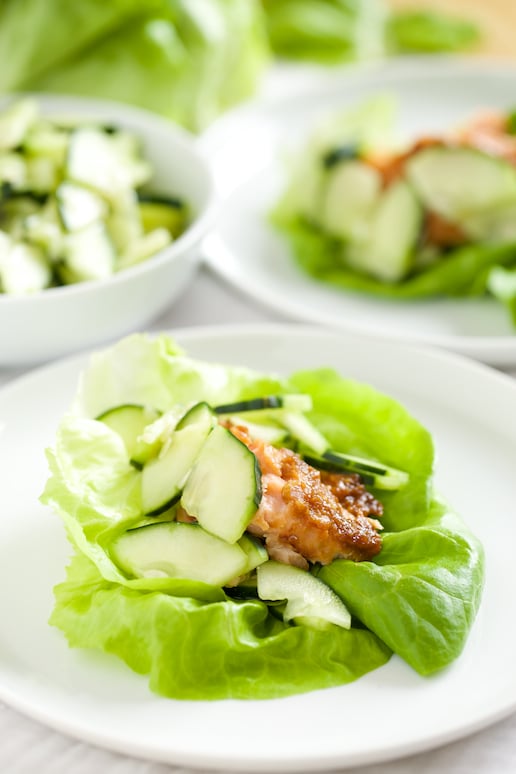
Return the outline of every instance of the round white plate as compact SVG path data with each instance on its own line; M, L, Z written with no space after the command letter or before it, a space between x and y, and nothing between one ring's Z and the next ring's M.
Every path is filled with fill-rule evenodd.
M196 329L178 334L178 340L196 357L286 373L298 368L333 366L342 373L370 383L402 400L433 432L439 452L437 486L483 541L487 556L487 581L480 613L462 656L442 674L424 680L395 656L384 667L347 686L272 701L176 702L150 694L144 677L134 674L119 660L105 654L68 649L63 636L46 623L52 607L52 586L62 579L69 550L59 518L37 503L47 475L43 449L51 443L57 422L70 403L85 357L74 358L32 373L0 391L0 468L2 475L0 503L0 698L22 711L70 735L124 753L183 765L223 770L320 770L381 761L422 750L473 732L516 709L516 672L513 668L516 640L514 552L516 521L514 517L516 437L511 419L516 413L516 386L509 378L455 356L357 336L295 326L253 326L240 329Z
M395 94L400 108L399 127L401 136L409 137L444 130L465 119L483 107L514 108L516 101L516 68L507 66L446 60L410 59L327 75L308 78L309 87L303 90L298 78L292 77L290 94L287 77L282 80L283 97L256 102L235 111L217 123L204 137L203 144L212 160L216 180L224 199L215 234L207 241L204 253L211 267L242 291L291 318L323 324L345 330L372 333L386 338L415 341L445 347L494 364L507 365L516 363L516 333L502 304L492 299L430 299L419 301L393 301L342 290L312 279L297 266L286 238L278 234L268 221L267 214L272 209L285 185L286 173L285 157L302 144L320 118L379 93Z

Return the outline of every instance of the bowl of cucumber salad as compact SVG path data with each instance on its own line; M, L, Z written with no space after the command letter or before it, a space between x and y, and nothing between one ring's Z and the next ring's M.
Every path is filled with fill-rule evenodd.
M153 115L117 104L71 97L21 95L4 100L0 107L0 331L0 363L7 365L49 359L143 326L181 293L195 272L199 256L198 246L207 229L214 201L211 173L187 132Z

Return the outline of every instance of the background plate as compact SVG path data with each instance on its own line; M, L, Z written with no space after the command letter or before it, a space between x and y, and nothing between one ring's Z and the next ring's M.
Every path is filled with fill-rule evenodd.
M216 232L206 243L205 254L211 267L242 291L291 318L324 324L346 330L367 332L393 339L417 341L449 348L496 365L516 364L516 336L505 309L493 299L430 299L419 301L393 301L332 288L305 275L294 262L288 242L269 225L267 216L285 185L285 157L304 140L321 117L379 93L396 95L400 110L400 136L408 138L443 130L467 118L483 107L514 108L516 101L516 68L508 66L422 58L400 60L324 76L315 70L306 70L306 88L299 77L286 71L281 80L282 96L264 100L234 111L217 123L204 137L203 144L211 159L219 189L224 198Z
M176 337L197 357L285 373L298 368L332 365L342 373L370 383L402 400L433 432L439 452L437 486L481 538L487 552L487 582L480 613L462 657L441 674L424 680L397 658L351 685L273 701L176 702L151 695L144 678L131 672L121 661L105 654L69 649L60 633L46 624L52 605L52 586L62 579L69 550L60 521L37 501L47 475L43 449L51 443L57 422L70 403L84 358L74 358L32 373L0 391L0 467L2 474L0 533L0 699L62 732L120 752L188 766L224 770L319 770L379 761L422 750L461 737L494 721L516 708L516 672L512 667L516 645L514 551L516 524L514 517L516 436L509 418L516 414L516 386L510 378L447 353L427 351L348 334L339 335L297 326L253 326L248 328L183 331Z

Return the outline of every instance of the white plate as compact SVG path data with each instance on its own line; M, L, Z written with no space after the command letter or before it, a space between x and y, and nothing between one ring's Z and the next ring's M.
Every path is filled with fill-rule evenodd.
M516 69L506 66L443 60L410 59L323 77L312 74L308 81L310 88L303 89L298 78L292 78L290 95L288 89L289 78L282 79L283 97L253 103L230 114L205 135L203 142L212 159L215 176L225 200L221 210L216 233L206 244L205 254L211 267L242 291L291 318L328 325L341 329L368 332L392 339L409 340L441 346L499 365L516 364L516 334L501 304L492 299L434 299L398 302L337 289L309 278L295 263L287 240L274 231L266 219L285 184L285 156L296 146L301 146L313 126L321 117L378 93L394 93L400 104L400 133L407 137L443 130L470 116L483 107L514 108L516 101Z
M273 701L178 702L156 697L147 688L146 679L131 672L115 656L69 649L60 633L46 624L52 605L52 586L62 578L69 550L59 519L37 502L47 474L42 449L51 442L56 424L71 400L84 359L76 358L39 370L0 391L0 420L4 425L0 440L0 468L2 472L0 535L0 698L49 725L78 738L125 753L185 765L224 770L318 770L380 761L422 750L471 733L505 715L516 707L516 671L512 667L516 645L514 547L516 540L514 460L516 456L516 435L510 420L516 413L516 385L507 377L447 353L427 351L362 337L294 326L252 326L238 331L228 328L182 332L177 338L197 357L286 373L301 367L334 366L343 373L369 382L400 399L433 431L439 451L437 485L483 541L487 554L487 581L481 610L462 657L442 674L424 680L397 658L351 685Z

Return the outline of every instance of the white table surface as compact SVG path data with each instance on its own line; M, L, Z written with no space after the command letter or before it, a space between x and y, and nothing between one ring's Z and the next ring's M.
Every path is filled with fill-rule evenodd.
M171 772L190 774L186 769L146 762L111 753L71 739L23 716L0 702L0 774L131 774L164 774ZM503 721L462 741L422 754L391 763L361 768L359 774L433 774L438 771L447 774L516 774L516 714ZM277 322L281 320L279 316L238 295L203 268L182 300L158 319L149 329L172 329L186 326L254 322ZM0 369L0 385L4 384L22 373L21 369L13 370ZM508 664L508 669L516 668L513 664Z

